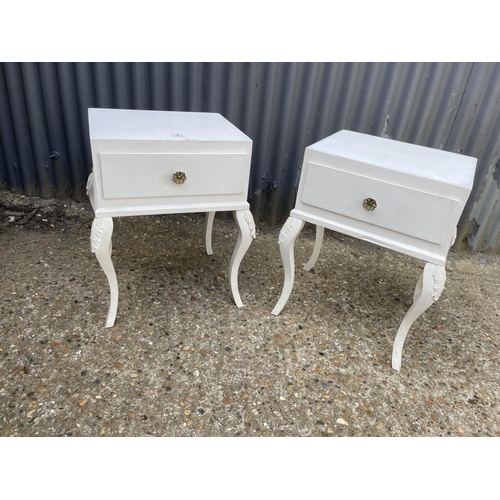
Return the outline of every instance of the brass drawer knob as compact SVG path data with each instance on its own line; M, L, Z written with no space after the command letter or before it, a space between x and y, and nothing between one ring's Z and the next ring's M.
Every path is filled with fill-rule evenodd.
M173 181L177 184L183 184L186 180L186 174L183 172L179 171L174 174L173 175Z
M375 199L371 198L367 198L363 201L362 205L365 210L369 211L373 211L377 207L377 203Z

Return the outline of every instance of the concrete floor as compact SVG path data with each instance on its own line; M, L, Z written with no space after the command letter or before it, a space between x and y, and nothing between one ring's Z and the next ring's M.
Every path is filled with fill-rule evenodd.
M500 255L450 252L447 264L447 282L441 298L414 324L405 342L401 373L391 369L392 344L399 324L411 304L413 291L424 262L328 231L316 268L309 272L301 271L314 246L314 227L307 225L296 242L296 282L287 306L277 318L270 314L281 292L283 277L278 245L279 228L258 227L257 236L240 266L239 284L244 307L239 309L233 303L226 272L238 232L230 214L217 214L213 234L214 256L204 253L203 214L115 218L113 257L118 277L120 294L116 324L112 329L103 328L109 297L107 281L88 245L93 214L85 204L20 197L4 191L0 195L0 436L500 436ZM33 217L24 224L17 224L28 213Z

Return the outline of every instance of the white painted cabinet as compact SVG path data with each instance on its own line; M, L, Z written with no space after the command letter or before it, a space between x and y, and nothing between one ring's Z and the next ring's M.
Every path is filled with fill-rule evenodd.
M252 140L218 113L176 112L111 109L91 109L89 111L89 121L93 168L87 184L87 190L95 215L91 233L91 249L96 255L109 281L111 296L106 326L111 327L115 321L118 299L118 290L115 271L111 259L111 239L113 228L113 217L122 216L198 212L207 212L205 237L207 253L212 254L211 237L214 214L218 211L232 211L240 233L230 263L230 284L234 299L238 307L242 306L237 283L238 268L255 234L255 227L247 199L252 147Z
M317 236L313 255L305 267L306 271L313 267L320 252L324 227L427 261L424 272L415 292L414 303L401 324L393 349L393 368L400 370L402 346L409 327L439 296L444 286L446 257L456 235L456 227L472 187L477 159L466 156L359 133L343 130L306 148L295 207L280 233L279 243L285 270L285 282L282 294L273 311L275 315L279 314L289 298L293 285L294 276L293 243L306 221L317 225Z

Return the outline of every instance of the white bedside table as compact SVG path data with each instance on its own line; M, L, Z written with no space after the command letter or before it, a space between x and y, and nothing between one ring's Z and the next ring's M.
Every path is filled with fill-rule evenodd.
M393 369L400 370L403 344L408 331L414 321L438 299L444 287L446 256L456 237L456 226L472 188L477 160L466 156L344 130L306 148L295 207L280 232L279 243L285 274L284 289L272 313L277 316L286 304L291 293L294 280L294 243L305 222L314 223L317 228L314 250L304 269L309 270L314 266L320 251L325 227L427 261L415 290L413 304L405 316L398 330L393 347L392 362Z
M111 258L111 240L113 229L113 217L177 213L206 212L205 237L207 254L212 254L211 235L215 211L233 211L239 234L229 267L230 287L237 307L243 306L238 289L238 268L255 235L255 225L247 200L252 144L252 140L219 114L207 113L152 111L90 108L89 121L93 168L87 183L87 193L95 213L91 231L91 247L108 279L110 290L110 304L105 326L112 327L116 317L118 298L118 285L115 271Z

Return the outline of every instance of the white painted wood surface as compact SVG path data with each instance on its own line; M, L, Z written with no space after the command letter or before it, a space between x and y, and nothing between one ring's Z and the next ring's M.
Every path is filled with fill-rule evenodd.
M395 370L400 370L403 344L409 329L416 320L438 298L444 286L446 258L456 234L456 226L472 188L477 160L466 156L344 130L306 148L297 197L296 204L282 230L279 241L285 276L283 291L271 314L278 315L287 302L292 290L294 278L294 243L305 222L317 225L316 239L313 253L303 269L309 270L315 265L321 249L324 227L427 261L426 265L414 293L414 303L401 323L394 343L392 365Z
M218 113L161 111L94 108L89 108L89 127L90 139L118 140L175 141L185 142L192 141L241 141L246 142L250 140L245 134Z
M272 311L272 315L278 315L286 304L290 296L293 287L295 274L294 255L294 244L298 235L306 223L293 217L289 217L280 232L279 240L281 259L282 259L285 276L285 279L282 293L276 305Z
M413 323L439 298L444 287L446 276L445 268L427 262L415 289L413 303L400 324L393 346L392 361L392 366L395 370L399 371L401 367L403 345L407 334Z
M91 234L91 247L108 279L110 290L110 305L105 326L112 327L115 321L118 303L118 285L111 257L111 243L113 228L113 217L120 216L206 212L205 243L207 255L212 255L212 233L215 211L233 211L239 231L239 236L229 265L230 287L235 303L239 308L243 305L238 288L238 268L255 235L255 226L247 201L252 145L252 141L220 114L180 112L102 109L89 109L89 117L93 170L88 179L87 192L95 213Z
M437 149L425 147L404 142L346 130L342 130L310 146L305 150L320 152L368 165L378 166L384 169L405 174L430 181L456 185L471 190L477 159L466 156Z
M237 241L231 258L229 270L230 284L235 303L238 307L242 307L243 305L238 288L238 277L239 267L242 260L252 241L256 236L255 224L250 210L243 211L237 211L233 213L239 232Z
M247 200L252 147L252 140L218 113L200 113L130 110L89 109L90 137L93 163L94 187L91 200L97 217L109 217L133 215L150 215L166 213L210 212L244 210L250 208ZM173 180L173 176L178 170L186 174L186 183L178 185Z
M438 244L445 240L450 221L458 207L456 200L403 186L331 167L310 162L305 173L306 177L301 201L305 204L362 221L374 226L381 227L427 241ZM377 200L377 209L368 212L363 206L363 201L368 198ZM436 218L436 212L442 216Z
M295 207L291 216L419 258L443 266L459 219L471 190L477 159L466 156L344 130L306 148ZM362 205L365 198L375 198L378 207L373 211L366 211Z
M116 274L111 258L112 252L112 242L113 222L112 218L95 218L92 224L91 233L91 250L96 256L108 280L110 291L110 303L105 326L110 327L114 325L117 311L118 299L118 286Z
M194 197L197 203L210 202L210 196L219 195L243 195L246 185L245 179L247 158L245 153L233 154L201 153L191 154L187 153L139 154L110 154L103 153L99 155L102 177L102 190L104 199L145 198L161 198ZM179 171L184 172L187 180L182 184L176 184L173 180L173 175Z
M316 232L314 249L310 258L303 268L306 272L307 271L311 270L315 265L319 256L323 241L324 235L324 227L316 225Z
M208 256L213 254L212 244L212 240L213 224L216 212L207 212L205 220L205 240L206 252Z

